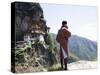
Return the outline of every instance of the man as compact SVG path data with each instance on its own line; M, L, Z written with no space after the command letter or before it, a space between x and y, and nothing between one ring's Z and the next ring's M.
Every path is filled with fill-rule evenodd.
M71 35L71 32L68 31L67 21L63 21L62 24L61 28L58 32L56 39L57 41L60 45L60 55L61 67L63 70L63 62L64 60L65 70L68 70L67 65L68 60L69 56L68 47L68 39Z

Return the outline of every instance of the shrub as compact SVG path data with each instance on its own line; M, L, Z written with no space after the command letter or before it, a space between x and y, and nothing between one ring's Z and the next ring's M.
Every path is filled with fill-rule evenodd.
M74 62L79 60L79 58L73 54L71 53L70 52L70 56L68 62L69 63Z

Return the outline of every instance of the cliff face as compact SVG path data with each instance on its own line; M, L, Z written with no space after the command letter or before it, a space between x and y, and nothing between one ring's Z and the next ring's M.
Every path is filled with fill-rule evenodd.
M15 5L15 28L16 34L15 32L16 36L16 44L15 51L12 51L12 54L15 54L15 62L11 62L14 63L15 63L15 72L19 72L17 71L20 69L16 70L17 67L24 68L26 68L31 67L35 69L36 68L41 68L49 66L55 64L57 62L56 58L55 53L52 52L53 48L54 49L52 41L52 38L50 38L50 34L48 39L48 28L46 24L46 21L44 20L43 11L39 3L35 3L21 2L16 2ZM48 44L45 42L49 42L49 44ZM21 69L23 70L25 69ZM38 69L37 71L39 71Z
M24 35L29 34L33 33L31 32L35 33L36 32L31 30L38 30L40 34L41 33L44 33L44 35L47 31L46 21L44 20L43 11L39 3L35 3L21 2L16 2L15 5L15 23L16 29L15 27L16 31L16 41L22 41L24 38L23 39Z

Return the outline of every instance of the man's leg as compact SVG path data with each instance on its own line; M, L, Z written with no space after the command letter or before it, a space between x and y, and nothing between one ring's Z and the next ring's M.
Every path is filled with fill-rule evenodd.
M64 59L65 70L68 70L67 66L67 62L68 62L67 58Z
M61 63L61 67L63 70L63 59L62 58L60 59Z
M60 49L60 57L61 67L63 70L63 60L64 62L63 57L61 46Z

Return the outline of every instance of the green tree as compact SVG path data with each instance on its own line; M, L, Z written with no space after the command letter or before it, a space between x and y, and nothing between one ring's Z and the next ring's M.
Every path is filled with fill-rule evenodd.
M54 50L56 46L55 45L50 33L47 33L47 43L49 46L48 50L50 51L48 52L53 52L53 50Z
M52 65L56 62L55 53L54 55L55 51L54 53L56 45L55 44L53 39L52 38L51 34L49 33L47 33L47 37L46 42L48 46L49 44L48 52L48 56L49 64Z

